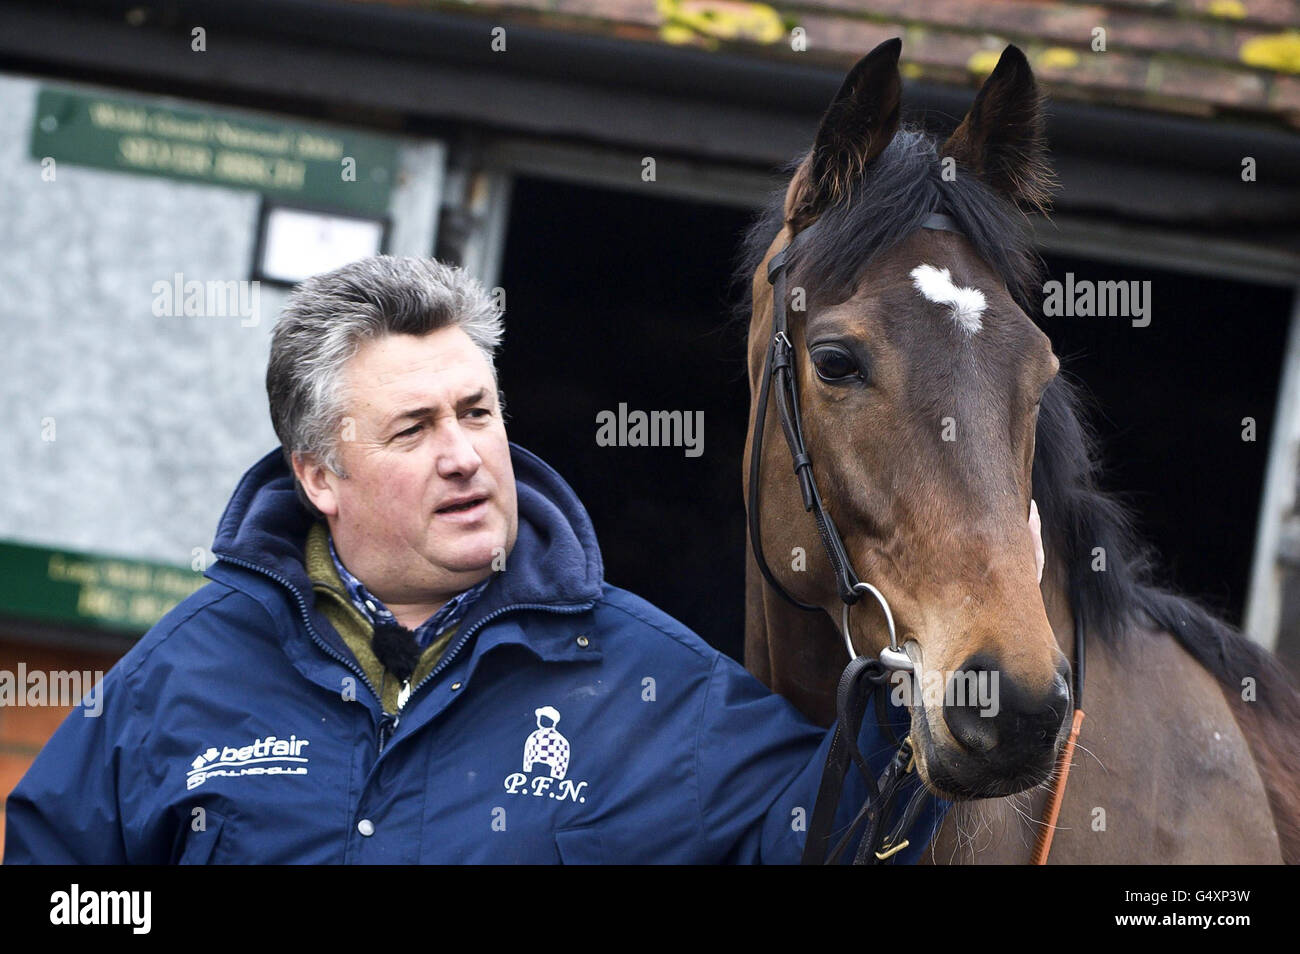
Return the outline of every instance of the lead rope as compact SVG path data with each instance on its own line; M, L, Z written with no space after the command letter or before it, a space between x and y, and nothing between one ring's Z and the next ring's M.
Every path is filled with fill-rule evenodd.
M1081 604L1075 600L1075 629L1074 710L1071 730L1057 763L1055 780L1045 808L1042 823L1031 859L1032 865L1045 865L1050 851L1076 744L1085 715L1081 705L1084 669L1084 627Z

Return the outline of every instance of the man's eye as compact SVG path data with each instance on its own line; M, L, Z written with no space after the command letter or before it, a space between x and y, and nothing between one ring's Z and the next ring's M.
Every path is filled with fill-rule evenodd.
M480 407L476 407L470 409L466 412L469 416L479 418L487 417L491 416L491 409Z
M395 437L401 437L412 436L421 430L423 425L418 423L396 434Z
M849 379L862 377L861 371L855 358L843 348L836 346L820 346L811 351L811 358L815 369L819 377L828 382L841 382Z

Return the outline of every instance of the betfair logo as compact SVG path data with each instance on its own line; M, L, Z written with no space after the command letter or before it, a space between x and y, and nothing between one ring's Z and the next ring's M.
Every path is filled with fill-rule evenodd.
M302 752L311 742L292 735L287 740L271 735L241 747L227 746L223 748L209 747L191 762L191 769L187 774L187 790L193 790L212 777L230 776L237 777L261 775L306 775L308 759Z

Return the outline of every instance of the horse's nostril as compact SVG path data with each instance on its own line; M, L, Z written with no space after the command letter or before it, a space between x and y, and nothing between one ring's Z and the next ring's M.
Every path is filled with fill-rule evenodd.
M945 721L955 740L967 751L978 754L987 754L997 748L1001 735L996 717L999 705L996 695L999 691L996 671L987 657L978 655L969 657L959 671L951 674L945 687L944 710Z
M1041 759L1045 750L1053 746L1070 704L1068 681L1058 673L1044 694L1029 694L1023 685L1006 677L989 657L977 654L969 659L950 679L943 709L945 722L955 742L971 754L990 757L989 768L1017 772L1027 762Z
M967 751L982 754L992 751L998 744L997 720L980 714L985 709L974 701L959 705L944 705L944 718L950 732L958 743Z

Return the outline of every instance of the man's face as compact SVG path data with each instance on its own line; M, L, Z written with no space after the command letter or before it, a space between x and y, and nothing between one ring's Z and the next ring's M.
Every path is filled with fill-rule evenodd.
M517 533L517 498L508 442L492 372L484 355L459 327L447 327L423 336L391 335L364 343L343 371L345 415L339 448L344 479L320 467L307 467L301 477L313 502L326 515L341 561L387 604L415 604L443 600L490 575L495 560L512 550Z

